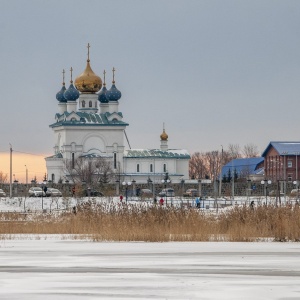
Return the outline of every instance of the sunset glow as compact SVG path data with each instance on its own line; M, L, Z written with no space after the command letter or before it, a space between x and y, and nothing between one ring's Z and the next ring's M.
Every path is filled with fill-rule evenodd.
M28 182L29 182L36 177L37 181L40 182L42 181L46 172L46 164L44 158L51 155L47 154L33 155L28 154L24 154L13 152L12 157L12 181L17 180L21 183L26 183L26 167L28 171ZM10 176L10 153L0 153L0 171L7 175L8 181Z

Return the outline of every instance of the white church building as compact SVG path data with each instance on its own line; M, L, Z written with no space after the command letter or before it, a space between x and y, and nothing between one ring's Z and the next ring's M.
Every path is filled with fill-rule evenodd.
M115 82L115 69L113 69L113 79L111 88L107 90L105 82L105 70L102 85L102 79L94 73L90 65L89 48L88 44L88 57L85 70L75 80L73 84L71 67L71 78L69 87L65 88L64 71L62 89L55 95L58 102L58 111L55 116L55 122L50 125L54 133L54 155L49 157L45 158L48 177L52 182L65 181L71 181L69 176L64 167L64 160L73 160L79 157L91 158L96 157L104 157L110 161L116 180L125 181L134 181L138 183L145 183L150 181L158 183L162 181L167 174L173 183L179 182L183 179L188 179L189 174L188 170L190 156L187 150L168 148L168 136L164 128L160 138L160 149L126 149L124 142L127 138L125 130L129 124L123 120L123 114L119 110L119 102L121 98L121 93L117 88Z

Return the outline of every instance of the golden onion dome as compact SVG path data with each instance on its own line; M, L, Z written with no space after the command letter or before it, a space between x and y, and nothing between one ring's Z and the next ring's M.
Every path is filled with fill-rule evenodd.
M83 73L78 76L75 80L75 85L76 89L80 91L82 93L95 93L99 91L102 87L102 82L101 78L94 73L90 65L89 53L89 49L90 45L88 43L88 55L87 64L85 69Z
M167 141L168 140L168 136L166 132L165 133L165 129L163 129L163 132L160 136L160 137L162 141Z

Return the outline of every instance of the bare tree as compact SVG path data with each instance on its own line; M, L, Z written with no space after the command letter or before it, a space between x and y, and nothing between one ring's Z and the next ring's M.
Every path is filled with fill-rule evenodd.
M239 144L229 144L228 149L229 157L230 155L231 159L235 159L240 158L242 157L240 148Z
M243 149L243 153L244 157L249 158L253 157L257 157L259 156L259 152L257 146L251 143L247 144L246 144Z
M0 183L7 183L8 177L8 175L3 173L4 172L0 171Z
M204 178L207 173L205 158L205 156L203 153L197 152L192 155L192 156L189 163L189 174L190 178L199 179Z
M113 175L111 166L111 162L107 158L99 157L88 158L84 157L79 157L74 160L68 159L64 160L64 169L65 173L69 176L74 183L80 183L85 181L87 185L91 186L95 186L96 184L103 183L107 183L111 180Z

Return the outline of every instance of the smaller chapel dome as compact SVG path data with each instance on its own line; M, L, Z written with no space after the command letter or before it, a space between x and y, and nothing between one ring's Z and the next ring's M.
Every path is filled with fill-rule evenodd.
M101 88L102 86L102 82L101 78L94 73L90 66L89 51L90 46L88 43L88 55L87 64L85 69L82 74L79 75L75 80L75 85L77 89L78 90L82 93L94 93L98 92Z
M71 76L70 85L68 89L64 92L64 96L67 101L74 101L78 99L79 98L79 94L78 90L74 87L72 79L72 70L73 72L72 66L70 70L71 72Z
M61 89L56 95L56 99L60 102L67 102L66 98L64 97L64 93L66 90L65 84L64 83Z
M103 86L103 87L99 94L98 95L98 100L102 103L107 103L110 101L107 99L106 92L107 94L107 90L106 86Z
M160 137L162 141L167 141L168 140L168 136L166 132L165 133L165 129L163 129L163 132L160 136Z
M107 91L106 96L109 101L118 101L121 97L121 92L116 88L115 83L114 76L115 68L113 68L113 79L111 88Z
M58 101L64 103L62 102L67 102L67 101L64 96L64 92L66 91L65 82L64 73L65 75L65 70L63 70L63 81L61 90L56 94L56 98Z
M103 87L99 94L98 95L98 99L100 102L101 103L107 103L110 101L108 100L106 95L107 91L105 80L105 76L106 72L104 69L103 76Z

